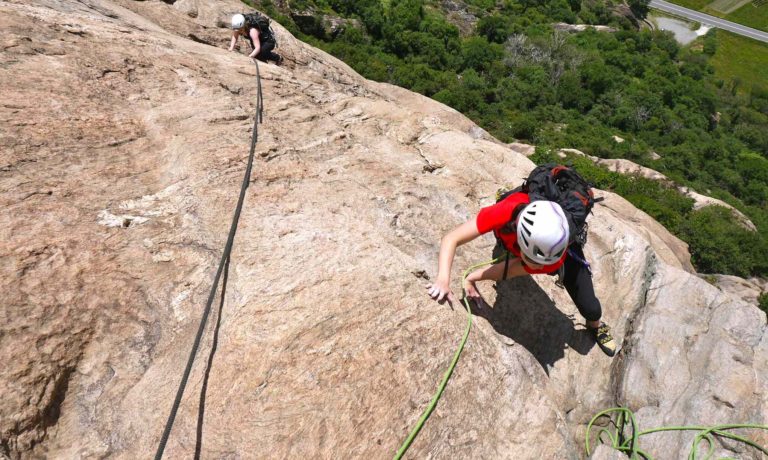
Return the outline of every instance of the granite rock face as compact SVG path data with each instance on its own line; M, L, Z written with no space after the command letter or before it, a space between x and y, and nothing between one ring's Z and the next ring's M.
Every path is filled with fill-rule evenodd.
M0 458L143 458L155 451L191 346L225 239L245 167L257 94L255 66L242 54L228 52L227 15L243 9L240 2L91 0L0 1L0 262L0 281L5 298L0 311L0 395ZM533 164L448 107L397 87L366 81L343 63L296 40L275 24L286 66L260 65L265 103L255 165L233 252L217 350L206 392L202 458L391 458L429 401L458 342L466 321L464 310L435 304L422 287L435 273L440 236L492 202L497 186L526 176ZM673 237L634 219L619 198L606 192L607 199L595 208L587 251L604 314L624 349L611 361L595 347L567 295L548 276L480 286L493 308L479 309L469 342L441 402L408 453L411 458L582 458L584 428L593 414L609 406L629 405L642 425L723 422L766 423L766 315L687 272ZM199 394L212 333L209 327L166 451L167 458L190 458L195 451ZM488 256L494 239L488 236L459 249L453 290L461 269ZM644 440L644 450L684 456L688 444L683 434ZM746 458L758 458L758 453L720 443L717 450Z
M560 22L552 25L557 30L569 32L582 32L591 29L593 29L598 32L603 32L612 33L618 30L612 27L599 25L579 24L569 24Z
M745 279L730 275L699 275L704 279L716 286L723 291L737 298L757 306L758 305L760 296L768 292L768 284L765 280L758 278Z

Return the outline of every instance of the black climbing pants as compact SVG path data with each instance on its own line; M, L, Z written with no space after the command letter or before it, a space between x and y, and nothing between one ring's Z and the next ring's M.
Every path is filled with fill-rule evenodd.
M573 244L568 249L569 252L562 267L563 271L561 281L581 314L587 321L596 321L600 319L602 314L600 301L596 297L592 280L592 275L583 252L583 248L579 245ZM510 257L516 257L510 253L498 242L493 252L493 257L498 257L506 253ZM557 271L549 275L555 276L559 274ZM506 267L503 275L506 277Z
M589 321L598 321L601 317L601 305L594 292L594 288L590 268L585 264L586 260L583 252L583 248L579 245L574 244L568 248L569 253L566 257L564 264L564 270L562 283L577 307L582 316Z
M263 62L271 61L278 62L281 60L280 56L272 51L275 47L275 42L271 41L263 41L261 45L259 52L255 58ZM252 49L254 48L252 40L251 45Z

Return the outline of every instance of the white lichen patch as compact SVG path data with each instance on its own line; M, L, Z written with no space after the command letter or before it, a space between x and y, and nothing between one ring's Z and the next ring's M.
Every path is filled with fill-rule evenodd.
M191 294L191 290L184 290L178 294L173 298L171 302L171 306L173 310L175 318L180 322L186 320L187 316L185 312L181 307L183 303Z
M150 220L145 217L130 215L115 215L106 210L101 210L98 215L98 224L110 227L116 227L127 228L136 225L140 225Z
M158 203L178 195L182 187L180 183L176 183L152 195L145 195L138 199L129 200L125 201L119 205L120 209L126 211L137 211L141 214L151 216L151 217L171 214L176 210L168 204L164 204Z
M614 243L612 254L615 266L614 278L618 280L631 276L636 266L635 256L639 250L639 245L645 245L643 241L638 238L634 235L626 234L617 238Z
M114 214L106 209L99 212L98 219L99 224L110 227L118 227L127 228L138 224L142 224L155 217L162 217L171 215L177 213L177 206L169 202L179 195L182 188L182 184L178 183L167 187L159 192L151 195L145 195L137 199L126 200L116 207L122 212L126 212L126 214Z
M152 258L153 262L169 262L173 260L174 260L174 254L172 251L164 250L152 255Z

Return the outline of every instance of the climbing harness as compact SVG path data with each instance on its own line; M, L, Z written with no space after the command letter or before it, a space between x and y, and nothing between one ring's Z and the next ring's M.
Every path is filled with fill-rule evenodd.
M435 408L450 378L462 352L468 338L472 323L472 315L470 306L463 285L470 271L483 266L494 264L501 261L504 256L503 255L495 259L474 265L465 270L462 279L462 298L467 314L467 325L462 339L458 347L448 368L445 373L436 393L434 394L430 403L419 419L411 432L393 458L395 460L401 459Z
M715 436L726 438L744 443L757 449L768 456L768 448L757 444L753 441L727 431L740 428L768 430L768 425L748 424L727 424L707 427L703 426L681 426L661 427L639 432L634 414L628 409L621 407L614 407L600 412L594 416L588 425L585 438L585 446L587 456L591 455L590 442L590 431L596 421L602 417L607 417L611 418L610 423L614 428L613 432L608 428L600 428L597 437L599 442L603 443L603 435L609 436L611 448L628 454L631 460L641 459L652 460L653 457L641 449L638 442L639 437L647 434L666 431L698 431L693 440L687 460L697 460L700 444L705 440L708 445L708 451L702 460L709 460L713 455L715 448ZM618 414L615 421L611 416L612 412ZM631 430L628 436L624 433L627 429Z
M254 157L255 147L258 137L258 124L262 122L263 116L263 108L262 89L258 62L254 60L256 67L257 87L258 85L256 111L254 119L253 132L251 139L249 157L232 223L229 232L227 240L199 326L197 334L168 419L166 423L154 460L161 460L169 437L195 359L216 294L220 279L224 272L224 279L222 283L221 305L223 305L231 253L235 236L247 189L249 185ZM217 338L220 321L218 321L214 333ZM199 457L199 444L196 448L196 458ZM201 394L201 401L204 401L204 394ZM208 369L211 363L209 358Z

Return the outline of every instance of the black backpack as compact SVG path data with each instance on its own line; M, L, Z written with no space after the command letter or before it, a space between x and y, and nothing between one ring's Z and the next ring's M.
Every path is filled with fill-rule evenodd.
M563 209L568 220L570 231L569 244L575 243L582 245L586 243L587 235L587 225L586 220L595 203L603 200L603 198L595 198L591 185L570 167L553 163L548 163L536 167L529 175L523 185L512 190L499 190L496 197L498 202L515 192L521 191L528 194L531 202L539 200L545 200L557 202Z
M250 28L255 28L259 31L261 40L268 41L272 41L276 43L276 40L273 32L270 26L270 19L267 17L257 12L249 13L244 15L246 26Z

